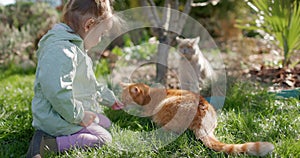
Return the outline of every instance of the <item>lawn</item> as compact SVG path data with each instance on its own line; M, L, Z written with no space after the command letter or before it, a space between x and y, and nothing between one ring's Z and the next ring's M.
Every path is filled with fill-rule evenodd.
M267 141L272 142L275 146L275 151L266 157L300 157L300 101L295 98L284 99L278 98L273 94L268 93L260 84L248 82L229 82L224 107L218 111L219 116L218 119L219 124L215 132L217 137L222 141L229 143L241 143L249 141ZM204 146L200 141L197 141L191 131L186 131L175 140L160 148L154 148L149 151L147 146L138 146L140 152L131 152L131 145L138 141L135 133L142 131L150 131L157 128L149 119L130 115L123 111L113 111L104 107L105 114L112 120L113 124L111 131L113 138L113 143L98 149L90 149L86 150L76 149L69 152L56 155L49 155L52 157L227 157L225 154L212 151ZM31 124L32 120L30 106L33 95L33 89L34 75L33 71L25 72L15 69L9 70L0 70L0 112L0 157L22 157L26 153L33 131ZM232 155L228 157L249 157L245 155Z

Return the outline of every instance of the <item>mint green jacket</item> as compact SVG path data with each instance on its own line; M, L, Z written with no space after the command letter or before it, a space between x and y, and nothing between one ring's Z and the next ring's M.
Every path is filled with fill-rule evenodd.
M92 68L92 61L83 48L83 41L80 36L74 33L72 29L65 24L60 23L57 24L43 36L39 43L39 48L37 52L38 62L34 87L34 97L32 101L32 110L33 120L32 124L34 128L39 129L53 136L59 136L72 134L82 129L79 125L84 115L84 110L90 110L92 106L97 106L99 102L101 105L111 106L115 101L114 93L105 86L99 84L96 79L95 75Z

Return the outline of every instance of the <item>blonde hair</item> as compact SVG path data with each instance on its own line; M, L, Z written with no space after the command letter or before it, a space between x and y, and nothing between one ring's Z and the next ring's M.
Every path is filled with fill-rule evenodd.
M113 3L112 0L69 0L66 4L63 10L62 17L62 22L63 22L70 26L75 32L79 31L82 24L81 22L85 20L87 18L92 18L90 17L104 19L112 13L112 8L111 4Z

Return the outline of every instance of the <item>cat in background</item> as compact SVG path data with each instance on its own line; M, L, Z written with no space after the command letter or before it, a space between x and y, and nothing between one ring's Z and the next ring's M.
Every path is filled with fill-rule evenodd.
M181 89L189 90L195 92L197 92L206 86L211 84L212 82L216 81L216 75L210 63L209 62L202 53L198 45L199 41L200 41L200 37L183 39L183 38L176 37L176 40L178 44L178 52L180 52L181 56L181 58L179 64L179 77L181 85ZM199 89L197 86L194 85L199 85Z
M196 93L190 91L174 89L156 88L149 87L148 85L141 83L127 83L120 84L123 88L121 99L125 106L130 107L130 105L138 105L142 110L142 114L145 116L151 116L153 121L159 125L165 130L180 133L184 132L187 128L193 131L197 139L200 139L207 147L216 151L223 152L230 154L235 154L244 153L257 156L263 156L274 150L274 145L268 142L247 142L243 144L228 144L220 142L214 135L214 131L217 125L217 116L214 107L206 101L203 97Z

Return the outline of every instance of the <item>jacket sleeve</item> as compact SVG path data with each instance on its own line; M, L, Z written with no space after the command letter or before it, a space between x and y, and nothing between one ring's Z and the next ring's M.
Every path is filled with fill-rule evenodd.
M44 56L39 62L39 68L40 68L38 77L41 85L42 92L44 96L51 104L54 110L65 120L70 123L79 124L82 120L84 113L84 109L82 103L74 98L73 93L73 83L75 75L77 58L76 53L72 52L71 49L57 49L53 48L50 50L46 50L50 52L47 52Z
M97 91L98 99L97 99L100 103L101 104L106 106L111 107L117 99L115 96L114 92L111 90L105 85L97 83Z

